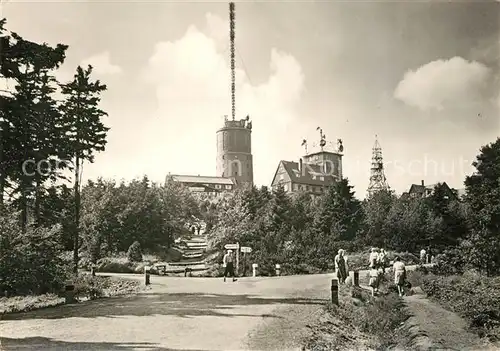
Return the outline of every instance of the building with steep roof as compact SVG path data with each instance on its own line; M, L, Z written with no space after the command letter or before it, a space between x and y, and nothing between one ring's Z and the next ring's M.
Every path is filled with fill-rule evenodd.
M307 154L307 145L306 148L306 155L300 158L298 162L288 161L283 160L279 163L271 184L271 188L275 189L281 184L288 193L306 192L312 195L321 195L327 187L342 179L342 141L338 139L338 149L336 152L323 150L323 146L327 145L321 130L320 132L321 136L320 146L322 151ZM307 142L304 140L303 145Z
M446 190L448 197L458 199L458 195L454 193L452 189L448 186L446 182L426 185L423 179L420 184L411 184L409 191L402 194L402 198L408 198L427 197L431 195L438 184L442 184Z

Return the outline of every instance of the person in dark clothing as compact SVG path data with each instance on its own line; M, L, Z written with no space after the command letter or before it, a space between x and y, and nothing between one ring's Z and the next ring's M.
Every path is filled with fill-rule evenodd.
M223 260L223 266L225 267L224 274L224 282L226 282L226 277L230 276L233 278L233 282L237 280L236 279L234 269L234 262L232 250L228 250L226 254L224 255Z

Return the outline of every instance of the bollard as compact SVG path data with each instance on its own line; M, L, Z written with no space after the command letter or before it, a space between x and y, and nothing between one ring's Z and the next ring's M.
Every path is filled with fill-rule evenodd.
M258 266L259 265L255 263L253 264L252 265L252 271L253 269L252 276L255 277L256 277L256 270Z
M276 272L276 276L280 276L280 264L276 264L275 268Z
M148 285L150 285L150 268L149 266L145 266L144 269L145 283L146 287Z
M74 295L75 295L75 289L74 285L70 282L67 282L65 286L65 304L70 304L76 302Z
M336 279L332 279L331 284L331 297L332 303L338 306L339 305L338 286L338 280Z
M353 286L359 287L359 271L355 270L357 271L354 271L353 276Z

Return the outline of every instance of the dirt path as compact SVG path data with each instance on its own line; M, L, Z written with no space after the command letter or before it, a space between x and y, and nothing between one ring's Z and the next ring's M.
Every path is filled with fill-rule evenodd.
M467 350L497 350L499 349L484 342L476 335L467 331L467 324L461 317L454 313L427 299L422 295L405 296L405 301L409 310L413 316L407 323L414 337L413 342L412 349ZM405 345L407 350L410 345Z

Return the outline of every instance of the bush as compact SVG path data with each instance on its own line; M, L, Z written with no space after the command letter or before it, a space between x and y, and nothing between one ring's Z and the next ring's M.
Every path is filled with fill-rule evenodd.
M140 243L136 240L129 248L127 253L127 257L129 262L142 262L143 259L142 254Z
M135 264L131 262L120 262L119 260L111 258L103 258L97 261L97 271L107 273L135 273Z
M416 274L420 274L421 286L427 295L436 300L446 308L457 313L466 319L469 323L470 328L483 337L488 337L491 341L496 341L500 340L500 277L490 278L480 275L474 271L465 271L463 275L444 276L440 276L430 273L426 275L421 273L409 272L410 281L414 278Z
M466 266L465 258L464 253L457 248L453 248L444 251L443 253L436 256L434 261L435 265L429 270L433 273L437 275L446 275L463 274Z
M51 228L35 227L28 227L24 234L21 229L18 220L17 214L8 214L0 217L0 291L6 291L12 295L44 294L60 290L70 271L70 265L60 254L59 238L61 229L59 225Z

